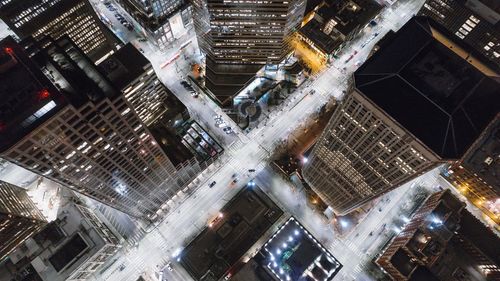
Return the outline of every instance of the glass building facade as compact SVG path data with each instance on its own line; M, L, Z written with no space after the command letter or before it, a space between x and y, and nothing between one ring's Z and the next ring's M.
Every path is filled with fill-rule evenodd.
M13 30L16 35L22 39L31 36L38 40L48 35L55 39L57 39L66 34L74 41L77 46L85 52L92 60L96 61L108 53L116 49L116 45L121 44L119 40L100 20L93 8L87 0L54 0L50 1L42 0L27 1L23 0L0 0L0 18Z
M33 202L22 188L15 186L6 182L0 181L0 262L10 253L26 240L39 231L46 225L46 220Z
M218 0L192 0L193 12L193 19L199 45L206 58L207 88L213 92L220 102L224 104L224 97L232 94L220 94L225 86L233 86L233 93L247 82L250 78L254 76L259 67L269 64L276 64L282 61L286 55L292 50L289 44L290 36L300 25L305 9L305 0L280 1L274 0L259 1L239 0L222 1ZM246 75L246 77L219 79L220 75L238 74L238 72Z
M177 170L128 101L75 45L68 37L63 37L58 40L48 40L44 42L29 41L23 42L26 51L9 37L2 41L2 85L6 85L4 91L0 92L2 99L0 119L2 121L0 143L0 153L2 157L40 175L44 176L117 209L136 217L153 219L160 206L175 195L182 187L174 182Z

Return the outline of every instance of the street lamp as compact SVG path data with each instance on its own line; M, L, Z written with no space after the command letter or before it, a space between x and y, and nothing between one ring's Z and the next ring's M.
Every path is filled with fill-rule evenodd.
M341 227L345 228L346 227L348 226L348 222L347 221L343 219L339 219L339 220Z

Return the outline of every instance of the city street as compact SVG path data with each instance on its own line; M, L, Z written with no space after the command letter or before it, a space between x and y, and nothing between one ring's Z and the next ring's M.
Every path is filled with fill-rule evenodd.
M392 221L399 216L399 206L408 200L410 183L386 195L391 200L380 200L360 225L345 237L340 238L326 221L322 215L316 213L305 204L305 198L300 198L301 194L293 194L290 186L267 167L268 157L278 143L287 137L290 132L331 97L340 99L347 86L348 77L367 56L376 41L373 34L378 33L377 37L382 38L384 34L392 28L400 28L420 7L424 0L402 2L397 6L385 10L376 28L363 31L330 67L299 88L281 109L270 113L266 126L260 126L246 135L240 131L215 103L203 95L198 98L193 98L180 82L190 70L189 62L197 59L196 38L191 33L174 43L172 48L163 53L153 51L147 43L135 42L145 51L145 55L151 60L159 77L167 86L188 108L193 118L209 130L226 149L217 167L205 176L197 190L172 212L135 247L128 249L105 271L96 276L96 280L136 280L140 274L157 272L168 262L172 262L173 271L163 270L167 280L193 280L175 261L176 252L199 233L224 204L242 188L254 175L248 173L248 169L256 169L256 182L286 210L298 218L315 235L320 239L341 262L345 266L334 280L362 280L370 277L365 270L377 245L386 241L387 235L383 228L392 227ZM222 114L225 121L235 130L236 134L227 135L214 125L213 115ZM435 174L427 174L425 178L426 186L433 186ZM230 186L231 176L236 172L240 180L236 186ZM343 63L355 50L357 54L347 64ZM316 89L317 95L304 95L312 88ZM191 44L179 51L180 46L191 40ZM216 185L212 188L208 188L208 183L216 180Z
M95 280L136 281L140 275L145 274L157 281L159 271L170 261L174 271L163 270L165 279L171 281L187 281L192 279L176 261L177 257L182 259L182 247L197 235L228 201L252 179L284 210L296 217L314 235L318 238L344 266L334 280L372 280L370 269L371 261L379 248L396 232L401 229L402 210L412 204L413 189L417 185L430 189L436 188L439 176L435 170L377 199L374 207L360 223L344 236L340 236L322 214L318 213L307 205L305 196L299 192L294 192L290 185L268 167L269 158L277 144L286 139L293 130L304 126L304 120L333 97L339 101L347 88L349 77L367 57L374 44L390 30L397 30L418 11L425 0L403 0L383 11L376 26L367 28L345 48L337 59L327 68L300 86L285 103L270 113L268 119L246 135L222 111L216 104L203 94L197 98L193 97L180 83L191 70L191 63L201 61L193 28L189 26L185 34L172 43L172 47L163 52L156 50L150 42L139 41L143 36L128 30L116 20L113 14L99 1L93 1L94 8L108 19L110 27L120 39L141 49L146 57L151 61L159 78L188 108L192 118L208 130L226 150L220 159L198 179L199 183L188 196L183 197L174 210L167 214L162 222L152 229L134 246L126 247L93 276ZM1 180L8 177L10 182L21 183L30 178L22 172L11 171L7 177L5 172L0 175ZM236 132L228 135L215 125L214 115L223 115L224 120ZM117 4L113 4L128 21L133 21ZM233 173L240 179L236 185L231 185ZM311 88L316 90L314 95L308 94ZM208 183L216 181L216 185L210 188ZM35 179L23 184L30 185ZM248 169L256 169L252 174ZM4 171L12 169L7 166Z
M203 57L200 51L192 23L164 50L160 51L152 42L148 41L140 25L131 18L115 1L90 0L99 17L122 42L133 44L151 63L160 80L188 109L192 119L201 125L224 149L224 153L173 198L163 205L169 205L168 212L160 215L157 224L147 226L123 213L113 214L116 210L109 208L99 208L97 203L91 203L91 207L109 215L105 216L121 236L129 238L120 251L94 273L93 281L137 281L141 275L148 281L189 281L193 279L178 261L183 258L183 248L202 231L228 201L244 188L250 188L248 182L253 181L288 215L296 217L332 254L343 266L333 280L340 281L376 280L381 271L375 268L373 260L390 239L401 231L411 215L425 195L446 188L454 189L440 175L437 168L374 200L371 209L367 210L356 225L340 217L330 220L309 204L307 195L270 167L270 158L278 145L293 138L292 134L295 130L313 135L306 125L313 115L329 101L341 101L347 90L353 73L368 57L375 44L391 30L398 31L421 7L426 0L399 0L393 6L384 8L373 24L364 28L324 70L311 76L277 106L271 108L261 122L248 132L243 132L223 110L204 93L194 96L180 82L188 81L194 64L202 65ZM0 163L0 179L27 189L36 202L38 197L50 202L40 206L49 221L56 218L58 202L64 197L62 186L10 163ZM227 133L215 123L218 115L234 131ZM485 219L480 211L470 203L466 207L479 219ZM128 28L117 20L121 15L133 26ZM0 24L0 30L5 29L0 38L9 32ZM233 174L239 180L233 184Z

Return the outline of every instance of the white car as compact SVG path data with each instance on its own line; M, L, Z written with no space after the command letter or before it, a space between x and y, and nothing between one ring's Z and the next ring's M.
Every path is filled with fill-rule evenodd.
M216 124L217 127L222 128L227 126L225 122L220 123Z
M170 262L168 263L167 264L166 266L168 270L172 272L173 270L171 263Z

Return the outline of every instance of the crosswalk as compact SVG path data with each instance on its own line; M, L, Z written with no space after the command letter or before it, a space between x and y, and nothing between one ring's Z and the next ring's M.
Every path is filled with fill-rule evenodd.
M239 138L229 146L226 150L227 150L231 153L235 153L236 152L246 144Z

